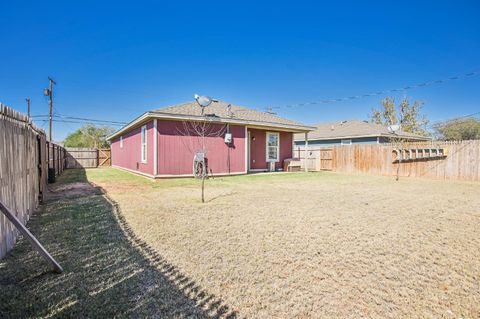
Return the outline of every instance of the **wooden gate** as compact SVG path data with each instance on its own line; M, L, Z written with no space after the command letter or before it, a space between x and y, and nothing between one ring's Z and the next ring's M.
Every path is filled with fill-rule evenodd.
M98 158L99 166L111 166L111 150L109 149L99 149L98 152Z
M320 150L320 169L323 170L333 170L333 149L331 148L323 148L321 149Z

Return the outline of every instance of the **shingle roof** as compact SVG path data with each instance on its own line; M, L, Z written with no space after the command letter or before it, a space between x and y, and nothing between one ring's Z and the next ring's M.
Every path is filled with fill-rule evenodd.
M208 115L210 120L218 120L218 122L256 126L286 130L294 132L303 132L312 131L315 127L305 125L301 123L283 118L273 113L257 111L255 110L220 101L215 101L205 108L203 116L201 108L196 101L193 101L177 105L153 110L146 112L117 131L107 138L108 141L123 133L153 118L165 119L192 120L202 119L204 115Z
M291 126L295 126L312 129L312 128L305 125L299 122L283 118L273 113L263 112L220 101L214 101L204 109L204 114L211 115L224 119L246 121L258 122L258 124L264 124L266 125L271 124ZM164 108L156 109L149 112L176 115L195 116L202 117L202 111L196 101L189 102ZM229 104L231 114L228 114L228 108Z
M348 120L350 121L345 121L330 123L324 123L316 125L315 124L316 130L309 133L309 140L335 139L340 138L362 137L371 136L384 136L389 137L393 136L385 126L368 122L369 121L355 120ZM422 140L428 140L429 138L419 135L405 132L400 130L396 134L397 137ZM295 140L304 140L304 134L295 134Z

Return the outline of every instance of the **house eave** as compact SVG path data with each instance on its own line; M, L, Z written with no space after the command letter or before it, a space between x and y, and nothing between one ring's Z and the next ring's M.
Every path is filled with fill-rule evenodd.
M297 133L309 132L315 130L315 127L302 125L284 124L272 122L258 121L216 117L207 117L208 120L213 123L220 123L237 124L252 127L275 129ZM167 120L186 121L199 121L204 119L206 117L200 116L174 114L149 111L151 112L146 112L107 138L108 142L109 141L148 120L153 119Z
M148 113L150 112L146 112L141 115L126 125L115 132L111 135L106 138L107 141L110 141L116 137L129 130L140 124L141 124L149 118Z

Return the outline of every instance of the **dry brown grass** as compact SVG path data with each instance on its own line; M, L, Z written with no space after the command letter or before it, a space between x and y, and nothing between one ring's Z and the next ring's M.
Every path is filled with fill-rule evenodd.
M192 180L161 180L153 182L112 169L88 171L89 179L105 188L111 198L118 203L126 220L136 234L205 290L219 297L241 316L258 318L323 317L443 317L447 318L480 317L480 184L402 178L399 182L387 177L352 176L326 173L264 175L209 179L206 189L207 203L201 205L198 184Z

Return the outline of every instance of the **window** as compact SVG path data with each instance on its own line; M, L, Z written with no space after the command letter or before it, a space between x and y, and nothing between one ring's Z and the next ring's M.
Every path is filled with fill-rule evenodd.
M342 139L341 141L341 145L350 145L352 144L352 140L350 139Z
M141 129L141 162L146 163L147 161L147 127L145 124Z
M123 136L120 136L120 148L123 148Z
M267 143L266 141L267 147L266 158L267 162L275 162L279 161L279 133L277 133L267 132Z

